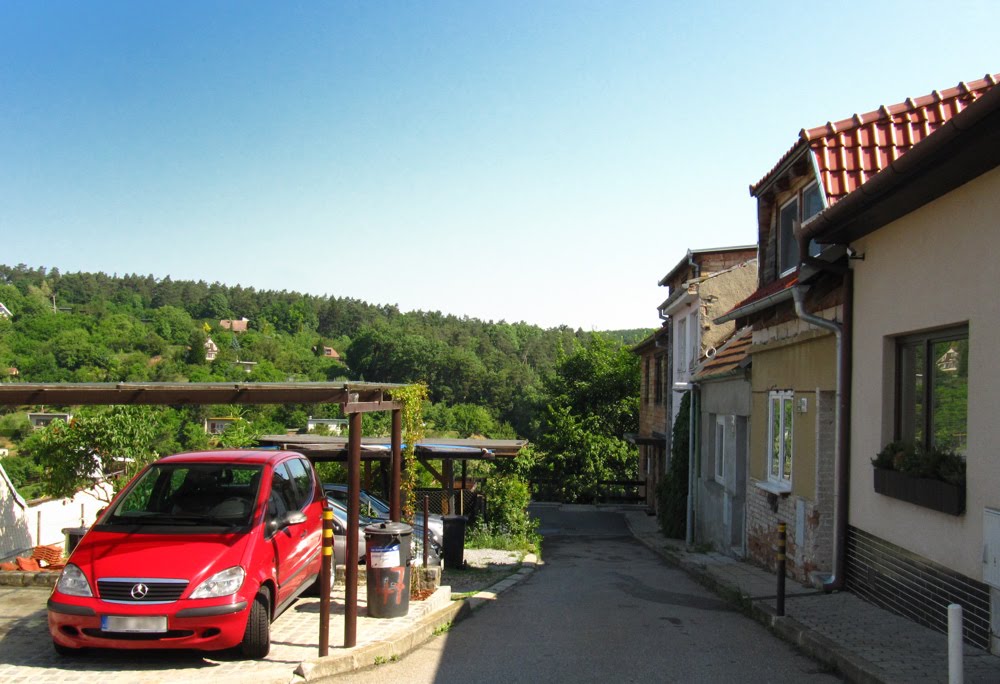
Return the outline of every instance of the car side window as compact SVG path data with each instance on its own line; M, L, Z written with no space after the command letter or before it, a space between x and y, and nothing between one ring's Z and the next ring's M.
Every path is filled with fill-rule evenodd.
M304 509L312 499L314 482L312 478L311 471L303 460L299 459L294 459L286 462L295 490L296 504L295 509Z
M270 500L270 512L272 517L276 518L289 511L298 510L294 487L291 476L285 464L280 464L274 470Z

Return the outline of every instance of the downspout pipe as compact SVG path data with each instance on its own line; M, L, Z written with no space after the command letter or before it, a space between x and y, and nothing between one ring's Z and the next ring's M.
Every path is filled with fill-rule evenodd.
M698 444L697 436L699 424L698 415L699 410L697 386L692 384L690 390L689 415L688 492L686 510L686 545L691 546L694 542L694 526L696 483L696 472Z
M844 369L850 365L849 344L845 344L844 337L845 324L839 324L807 312L804 305L805 287L796 284L792 289L795 312L800 319L812 325L833 332L836 342L836 364L834 468L834 516L832 576L823 582L823 590L828 592L842 589L844 585L844 560L846 553L847 499L847 425L849 389L846 385L850 376ZM851 295L849 282L852 274L848 272L844 277L844 321L848 321L849 305Z

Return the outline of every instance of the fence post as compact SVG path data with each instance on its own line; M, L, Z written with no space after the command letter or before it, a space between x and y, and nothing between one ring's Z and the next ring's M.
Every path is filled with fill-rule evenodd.
M423 545L423 567L425 571L428 566L429 560L429 496L425 495L423 501L423 514L424 518L423 531L423 537L422 541Z

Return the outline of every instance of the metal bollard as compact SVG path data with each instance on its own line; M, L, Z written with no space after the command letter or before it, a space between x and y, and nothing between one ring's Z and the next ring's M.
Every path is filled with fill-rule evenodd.
M785 582L786 560L786 523L779 521L778 528L777 569L777 586L776 613L779 617L785 615Z
M330 604L331 568L333 557L333 519L334 515L332 510L325 507L322 514L322 551L320 577L320 612L319 655L321 657L328 655L329 643L329 624Z
M947 609L948 617L948 642L949 684L963 684L964 678L963 645L963 607L959 604L950 604Z

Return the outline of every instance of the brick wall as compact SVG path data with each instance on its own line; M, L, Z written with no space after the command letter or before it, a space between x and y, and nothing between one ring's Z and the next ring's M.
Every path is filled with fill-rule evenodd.
M814 406L813 413L817 422L816 439L816 499L812 500L792 494L778 496L755 485L760 481L751 477L747 491L747 552L750 559L772 570L776 570L777 526L779 522L786 522L787 575L802 583L813 583L813 573L829 573L832 565L835 424L835 392L817 392L810 398Z

